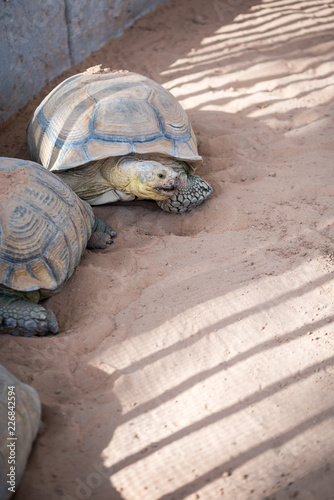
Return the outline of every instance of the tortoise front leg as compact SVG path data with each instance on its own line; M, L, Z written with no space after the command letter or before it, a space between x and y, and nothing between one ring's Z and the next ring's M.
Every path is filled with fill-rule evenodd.
M27 300L23 300L12 294L7 294L4 292L0 292L0 334L10 334L16 336L24 336L29 337L34 335L39 336L50 334L57 334L59 330L56 318L52 311L40 305Z
M183 174L181 177L181 184L180 186L171 198L163 201L157 201L158 206L167 212L180 213L190 211L200 205L212 192L212 187L207 182L197 175L189 175Z
M105 221L96 217L95 219L95 223L93 228L93 232L87 244L87 248L94 249L105 249L110 244L114 242L112 238L116 237L116 234Z

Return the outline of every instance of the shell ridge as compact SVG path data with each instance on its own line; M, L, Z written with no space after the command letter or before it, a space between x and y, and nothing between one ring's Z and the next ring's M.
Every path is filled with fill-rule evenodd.
M70 220L76 236L76 240L78 245L78 248L80 248L80 241L83 239L81 238L80 237L80 233L79 235L77 226L72 218L72 214L70 212L69 215L68 213L69 217ZM80 210L80 214L83 219L83 221L85 220L84 215L81 209L81 203L80 205L80 209L78 205L78 209ZM80 249L80 258L83 253L85 248L85 245L82 246L84 247ZM71 254L72 256L72 251Z
M189 120L187 126L188 132L187 139L190 139L192 135L192 132ZM174 139L178 142L181 142L181 139L178 137L177 137ZM174 128L182 128L180 127L175 127L174 125ZM182 141L183 143L183 140Z
M38 253L35 253L33 259L29 256L23 259L22 257L13 257L9 255L2 255L1 258L3 261L11 263L12 267L15 264L26 264L29 262L36 261L44 257L44 253L49 247L53 242L57 235L57 233L55 233L50 239L44 250ZM13 245L7 243L6 245L8 249L17 249L17 247ZM56 225L57 231L59 231L59 230Z
M50 274L54 279L57 284L59 280L55 272L47 258L44 255L43 257L43 261L48 270Z
M58 197L67 205L75 206L76 205L74 196L70 197L72 198L65 199L60 192L55 189L54 187L40 179L37 179L37 183L41 185L44 188L51 191ZM32 204L31 206L36 210L38 210L39 209ZM55 178L63 183L63 181L58 177ZM52 222L52 220L49 216L49 220L51 220ZM28 201L26 203L30 204ZM51 174L54 175L56 174ZM65 188L67 187L66 185Z
M60 133L56 134L52 127L52 119L48 120L44 113L42 108L37 116L38 125L43 129L43 134L42 134L39 142L42 142L43 136L46 135L56 148L60 149L68 143L72 146L78 146L84 142L88 141L92 138L88 137L84 141L81 139L73 140L69 142L65 139L60 139ZM38 151L40 148L40 144L36 144Z
M56 137L51 126L51 121L47 119L44 113L44 109L41 109L36 117L37 121L39 127L42 132L39 136L37 141L28 141L28 145L32 146L31 157L35 160L41 163L41 157L40 153L41 149L41 145L45 137L51 137L54 143ZM47 158L45 160L46 164L48 165L51 157L52 149L50 148L48 152ZM28 128L30 124L35 118L35 114L29 123ZM36 113L39 108L37 108Z
M41 215L41 209L29 200L25 200L25 203L34 211L38 213ZM51 217L46 213L43 210L42 216L44 216L57 230L57 231L59 230L57 226L52 217Z
M3 280L2 280L4 285L6 286L6 285L10 287L9 281L14 269L14 267L13 262L7 271Z
M56 146L60 149L67 145L70 145L71 147L76 146L78 146L82 144L85 144L91 141L93 139L89 136L83 140L81 139L69 141L60 139L55 137L55 133L53 136L54 144ZM66 151L69 149L67 146Z
M89 238L93 232L94 220L91 219L90 215L86 209L84 204L80 201L77 205L77 209L80 213L82 225L86 235L86 240L83 245L83 239L79 233L78 228L72 213L69 212L68 215L74 230L78 247L78 250L80 250L75 266L78 264L86 248ZM75 259L73 254L72 247L69 243L67 236L63 233L69 249L72 263ZM88 217L91 228L90 235L88 229L88 223L87 219ZM93 215L94 218L94 212Z
M38 279L39 278L35 275L34 274L29 263L30 261L31 263L32 259L29 259L28 262L24 263L26 264L26 268L30 276L34 279ZM36 258L32 260L37 261L40 260Z
M166 136L164 124L162 119L161 115L157 109L152 103L149 99L147 102L147 103L153 110L155 113L158 119L158 120L160 127L161 132L162 130L162 135L164 135ZM153 90L151 90L150 98L153 93Z
M70 275L73 273L70 271L76 267L72 265L74 259L72 249L68 238L65 232L61 229L59 229L59 233L63 236L64 239L66 244L63 248L67 250L69 256L68 263L68 268L66 272L66 278L60 283L61 280L55 274L50 263L45 255L41 256L47 267L47 268L51 270L51 274L55 277L55 280L57 284L57 288L65 283ZM56 233L45 249L45 253L53 243L53 240L58 236ZM80 261L80 255L79 257L78 261L79 259Z
M95 215L93 211L93 210L89 205L89 208L91 208L91 211L88 211L84 203L80 203L79 207L84 221L87 222L87 218L89 221L91 228L92 231L94 226L95 220Z
M69 255L69 268L72 267L74 271L76 266L73 266L74 257L73 254L71 246L68 238L66 234L62 231L66 243L66 247L68 251ZM80 256L78 260L79 262L80 258ZM68 272L67 275L69 274ZM71 265L72 263L72 266Z
M189 124L188 127L188 131L187 135L183 135L182 137L174 137L170 134L167 131L165 134L166 137L176 142L183 143L187 140L191 139L192 134L191 131ZM189 147L189 144L186 145ZM176 127L172 126L175 128L178 128ZM178 127L181 128L183 127Z
M52 245L54 240L57 236L57 232L60 232L63 236L66 242L66 245L69 251L70 257L70 262L73 262L75 260L71 243L70 242L65 231L60 227L57 226L51 217L47 214L45 214L49 221L56 227L57 231L53 237L50 240L48 244L45 249L46 250ZM73 228L76 236L76 241L81 241L77 229L76 225L72 218L72 214L70 210L66 213L68 217L71 222ZM53 191L56 195L60 197L65 204L70 204L69 201L64 199L61 194L53 189L48 185L44 186L47 187ZM82 206L81 202L75 204L75 199L73 199L72 206L80 209L83 218L82 210ZM43 254L39 255L42 257Z
M32 261L33 260L38 260L38 259L43 257L43 254L41 253L35 253L34 255L34 259L33 259L30 257L28 257L24 259L15 257L8 256L2 256L1 259L6 262L8 262L13 265L16 264L27 264L27 263ZM17 248L10 245L7 245L8 248Z
M54 241L57 237L59 232L63 234L64 236L64 232L60 229L56 228L58 229L58 232L53 235L50 239L44 250L45 251L41 253L39 257L43 259L45 258L44 253L46 253L48 251L49 247L53 245L54 243ZM31 260L30 258L29 260Z
M88 89L89 85L87 85L86 89L86 93L87 97L91 99L97 104L98 104L98 100L90 93Z
M173 153L174 157L177 156L177 152L176 147L177 149L175 138L173 141Z
M185 141L190 139L192 135L189 121L188 124L188 131L187 135L183 135L182 137L174 137L169 133L166 131L163 120L160 113L156 107L150 102L147 102L150 106L155 112L157 116L162 132L161 136L157 135L152 139L145 138L143 141L135 141L138 142L149 142L153 140L153 141L164 137L168 139L173 141L173 143L177 142L184 143ZM172 126L175 128L182 128L182 126L178 127ZM191 151L194 151L191 149L190 147ZM175 154L175 150L174 148L174 152Z
M96 114L99 107L99 103L95 100L96 104L92 111L90 119L89 128L89 134L88 138L90 141L93 136L94 138L94 129L96 118ZM88 141L84 141L84 145L86 142Z
M129 141L129 139L128 138L124 138L116 137L118 136L105 138L104 137L94 133L94 137L90 138L86 141L83 143L86 144L92 142L93 142L94 139L96 139L100 142L104 142L108 143L112 142L116 143L120 143L120 142L129 144L130 143L134 141ZM148 140L146 139L142 141L145 142ZM106 156L110 156L110 153L109 155Z
M99 103L93 95L88 92L88 84L86 84L85 89L85 93L87 97L93 101L95 105L92 111L93 116L90 119L90 123L89 128L90 134L84 141L82 138L68 142L66 138L64 139L59 139L61 130L59 131L58 136L54 131L48 127L48 123L52 121L48 122L46 118L38 123L44 127L44 132L48 135L49 139L51 139L55 146L61 149L68 144L72 147L79 146L89 141L94 131L93 126L93 117L96 113L96 109L99 105ZM75 112L77 106L74 106L71 111ZM45 115L42 108L39 113ZM68 116L70 119L71 113ZM69 148L65 148L66 150Z
M155 142L158 140L156 139L161 139L165 137L161 134L159 135L157 135L151 138L139 138L138 140L134 141L131 142L135 143L144 143ZM126 141L129 143L131 141Z
M77 79L81 77L80 73L75 75L73 75L62 82L53 89L48 95L48 97L52 97L56 94L61 93L61 90L65 87L70 84ZM42 101L42 102L39 106L36 111L40 108L44 101Z
M74 168L77 166L81 166L88 162L92 161L92 159L87 152L86 145L92 142L94 138L90 137L87 137L84 141L80 140L76 141L70 141L72 142L67 144L72 147L81 146L81 151L83 151L86 161L86 162L81 163L78 165L69 165L65 168L67 169ZM57 163L61 165L63 160L67 153L71 148L67 146L68 147L64 147L65 143L62 147L58 148L60 150L60 154ZM54 169L59 171L59 168ZM52 170L54 170L53 167Z
M89 139L91 138L87 139L87 140L83 142L83 148L82 148L84 153L87 160L87 162L92 161L87 151L86 146L89 142L92 142Z

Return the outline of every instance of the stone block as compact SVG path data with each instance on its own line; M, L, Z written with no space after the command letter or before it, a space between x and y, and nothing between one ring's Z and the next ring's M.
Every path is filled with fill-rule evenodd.
M0 120L7 119L10 115L28 102L45 84L70 66L71 62L69 54L67 26L65 20L65 8L63 0L11 0L6 2L1 1L0 8Z
M86 58L90 53L99 49L110 39L120 36L126 28L165 0L6 0L0 0L0 120L5 120L22 107L48 82L73 64L77 64Z
M66 0L67 21L69 28L69 40L72 64L77 64L94 51L100 49L109 39L119 37L127 27L131 26L135 21L156 7L162 0Z

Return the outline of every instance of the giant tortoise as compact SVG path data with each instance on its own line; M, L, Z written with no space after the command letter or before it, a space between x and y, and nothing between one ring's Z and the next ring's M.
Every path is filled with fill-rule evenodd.
M54 313L38 304L39 300L59 292L73 273L86 247L93 248L105 248L116 235L105 222L95 217L91 206L76 195L62 180L34 162L2 157L0 163L0 333L29 336L59 333L59 328Z
M30 157L61 177L81 198L87 200L92 206L121 200L126 201L136 199L154 199L162 209L169 212L182 212L189 211L204 201L212 191L211 185L193 173L202 160L197 149L197 141L186 113L172 94L162 86L145 76L125 71L94 70L70 77L55 88L38 106L27 128L27 140Z

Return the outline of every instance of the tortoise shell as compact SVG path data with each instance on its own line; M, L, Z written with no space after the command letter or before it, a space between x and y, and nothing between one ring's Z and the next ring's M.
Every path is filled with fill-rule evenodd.
M10 481L11 464L15 463L15 482L17 486L21 479L32 447L33 442L39 430L41 419L41 405L39 397L34 388L22 382L14 376L0 364L0 466L1 474L0 491L0 498L8 500L11 495L8 489L9 485L4 478ZM14 438L11 438L9 431L15 429ZM15 452L9 452L15 442ZM14 462L9 460L10 456L15 458Z
M27 127L27 138L30 157L51 171L58 171L84 165L88 162L110 157L121 157L132 153L141 154L159 154L196 164L202 160L197 151L197 141L185 111L170 92L147 77L124 71L93 73L87 72L70 77L52 91L37 108Z
M94 215L90 206L81 200L77 196L64 182L41 166L33 162L8 158L0 158L0 195L1 199L0 214L0 283L9 288L20 291L46 290L53 291L62 287L73 272L79 262L91 235L94 222Z

